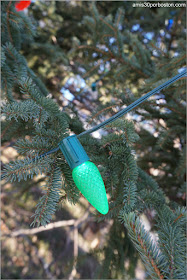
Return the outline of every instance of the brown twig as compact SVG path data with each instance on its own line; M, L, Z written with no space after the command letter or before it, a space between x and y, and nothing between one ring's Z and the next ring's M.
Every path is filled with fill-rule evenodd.
M172 107L168 105L163 104L159 104L159 107L162 107L167 108L172 111L176 113L182 117L182 118L186 118L184 117L186 116L179 111Z
M104 39L103 41L104 37L112 37L112 34L104 34L101 39L101 41L105 42L104 41Z
M90 207L89 207L85 214L82 217L78 219L74 219L59 221L52 223L48 224L47 227L41 226L37 228L29 229L22 229L11 232L13 233L7 234L2 235L5 237L7 236L12 237L16 237L26 235L34 235L44 231L52 230L61 227L68 227L73 226L78 228L82 222L83 222L87 219L89 215L89 211Z
M174 223L182 217L185 215L181 213L174 221Z
M40 125L41 116L42 108L40 108L39 117L38 122Z
M78 46L78 49L85 49L83 48L87 49L91 49L95 50L95 51L100 53L108 57L109 55L107 54L111 54L111 58L114 58L112 53L109 49L109 53L102 50L94 46L84 45L80 45L82 46Z
M100 19L100 20L104 22L109 28L115 32L116 32L116 29L102 18L101 16Z
M75 220L73 219L65 221L60 221L48 224L47 227L41 226L37 228L31 229L22 229L15 231L12 232L11 237L17 237L23 235L32 235L37 234L44 231L52 230L56 228L62 227L71 226L75 224Z
M122 13L122 10L120 10L118 18L116 23L117 27L118 27Z
M14 121L11 121L9 125L5 128L1 135L1 140L3 138L7 130L10 128Z
M94 115L88 123L88 125L91 124L91 123L93 120L94 119L99 115L105 111L112 108L120 105L121 104L117 104L115 105L109 106L101 110Z
M151 42L150 41L150 45L154 48L162 53L162 55L168 58L168 56L163 50L156 46Z
M183 59L186 58L186 55L184 55L176 61L174 62L173 63L169 68L164 69L164 71L168 70L167 71L171 69L171 68L175 66L175 64L179 62ZM174 65L173 66L173 64L174 64Z
M151 257L149 252L145 245L144 241L142 239L139 234L137 235L136 229L134 224L130 223L130 225L134 233L137 237L141 247L144 251L147 257L155 271L159 278L160 279L164 279L164 277L161 273L159 269L152 258Z
M13 40L11 35L9 21L9 13L10 13L9 9L12 2L13 1L10 1L7 8L7 26L10 39L10 40L13 45Z
M94 71L94 70L102 64L103 64L111 58L108 58L104 60L99 63L93 67L87 72L85 72L87 73L83 75L83 78L85 78L88 74L89 76L90 72Z

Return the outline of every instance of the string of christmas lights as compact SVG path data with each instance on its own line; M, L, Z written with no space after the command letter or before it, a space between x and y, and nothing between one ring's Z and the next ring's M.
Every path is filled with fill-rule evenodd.
M124 109L120 111L113 116L101 123L97 125L90 129L83 132L78 135L69 136L63 139L58 145L58 147L43 154L31 161L35 161L39 158L44 157L52 153L57 152L60 148L68 164L72 171L72 176L76 186L93 207L97 209L100 213L104 215L108 213L109 209L108 201L104 183L100 173L96 165L92 162L90 160L86 152L81 144L78 139L79 138L85 135L90 134L99 129L121 117L125 114L133 109L142 103L154 94L159 92L171 84L185 76L186 76L186 69L166 82L157 87L135 101Z

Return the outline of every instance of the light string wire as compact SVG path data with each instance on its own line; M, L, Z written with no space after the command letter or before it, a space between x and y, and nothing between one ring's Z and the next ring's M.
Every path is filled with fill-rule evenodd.
M76 136L78 138L84 135L92 133L110 123L121 117L128 112L134 109L134 108L142 103L151 96L159 92L163 89L176 81L181 78L185 76L186 76L186 69L179 74L175 76L166 82L157 87L140 98L135 101L131 104L122 110L120 111L110 118L99 124L90 129L83 132Z
M186 69L180 73L172 78L166 82L157 87L140 98L135 101L131 104L122 110L120 111L110 118L99 124L90 129L83 132L77 135L77 138L79 138L85 135L90 134L110 123L121 117L128 112L132 110L137 106L142 103L151 96L159 92L160 94L160 91L181 78L185 76L186 76ZM59 147L56 148L39 156L39 158L42 157L44 157L59 150Z
M83 132L77 135L77 138L79 138L85 135L90 134L112 122L126 114L128 112L132 110L137 106L142 103L150 97L156 93L160 93L160 91L178 80L186 76L186 69L180 73L172 78L166 82L157 87L140 98L135 101L131 104L122 110L120 111L110 118L99 124L90 129ZM40 158L44 157L50 154L57 152L60 148L58 147L55 148L39 156L30 161L33 162ZM5 173L4 175L3 173L1 178L4 177Z

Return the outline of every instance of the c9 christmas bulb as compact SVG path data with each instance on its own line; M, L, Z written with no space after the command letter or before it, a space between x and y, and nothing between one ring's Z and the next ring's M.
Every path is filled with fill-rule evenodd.
M78 188L83 195L90 203L94 207L102 214L107 214L109 209L106 193L105 186L99 171L95 164L89 161L89 158L84 149L75 135L66 138L62 140L59 144L59 146L67 161L69 165L72 170L72 176L75 183Z

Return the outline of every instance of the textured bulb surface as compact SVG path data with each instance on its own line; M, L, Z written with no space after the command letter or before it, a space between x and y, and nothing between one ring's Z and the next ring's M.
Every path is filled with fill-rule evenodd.
M104 184L102 178L98 169L95 164L89 161L87 161L82 164L74 168L72 174L73 179L76 185L81 192L84 196L99 212L106 215L109 209L106 193Z

